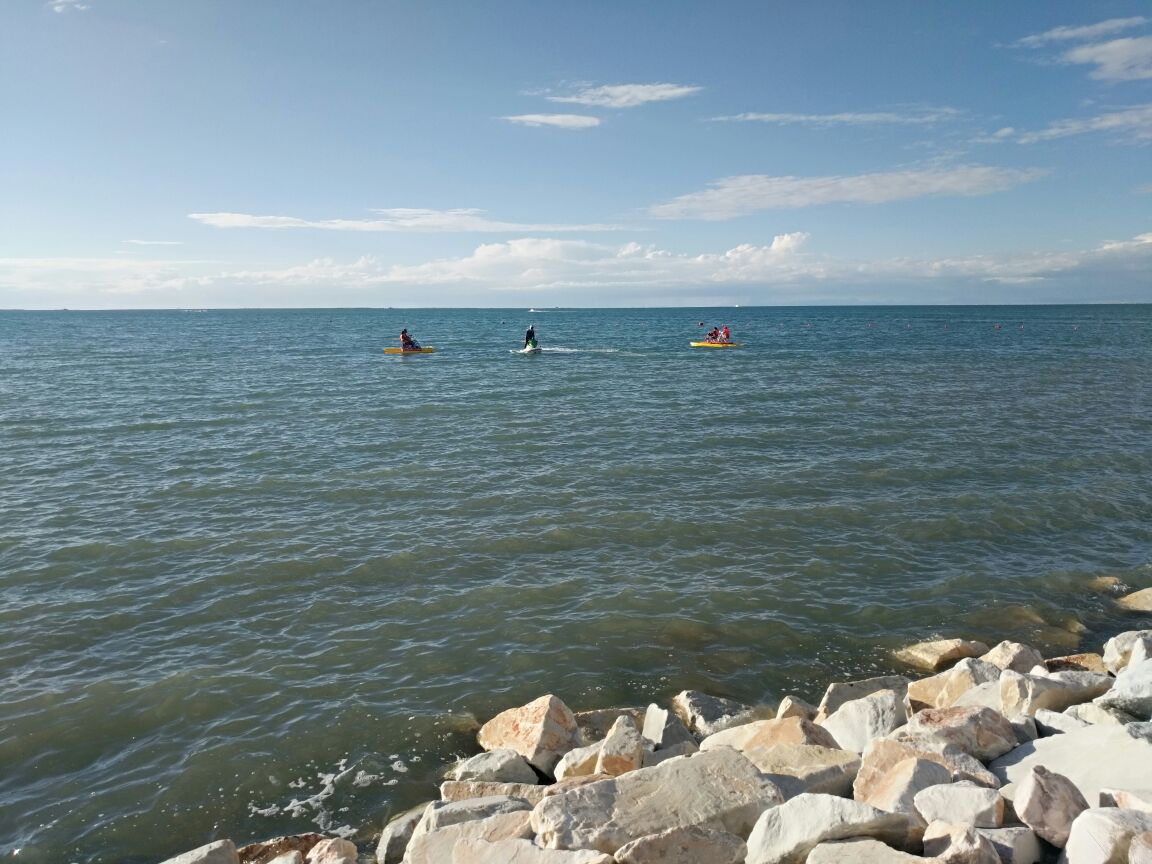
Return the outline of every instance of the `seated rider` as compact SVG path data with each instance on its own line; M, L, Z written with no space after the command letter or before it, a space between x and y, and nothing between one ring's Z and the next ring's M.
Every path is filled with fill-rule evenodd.
M712 327L714 328L709 332L708 336L707 341L712 342L716 342L720 341L720 335L719 331L716 327Z
M722 341L726 343L730 341L730 332L729 328L727 324L725 324L722 329L720 336Z
M402 329L400 336L402 350L419 350L420 348L419 344L409 335L407 329Z
M534 324L530 324L525 333L524 349L536 347L536 339L534 331Z

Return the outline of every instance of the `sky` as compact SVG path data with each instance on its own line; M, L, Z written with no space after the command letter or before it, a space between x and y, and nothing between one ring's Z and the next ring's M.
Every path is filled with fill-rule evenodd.
M1145 0L810 0L708 0L0 0L0 309L308 307L617 307L763 305L1152 302L1152 6Z

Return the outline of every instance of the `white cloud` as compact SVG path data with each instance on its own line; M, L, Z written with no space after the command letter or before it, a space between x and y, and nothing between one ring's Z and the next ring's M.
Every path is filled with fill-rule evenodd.
M1014 132L1015 139L1021 143L1028 144L1085 134L1101 132L1118 134L1138 141L1152 140L1152 103L1114 112L1107 113L1088 118L1062 120L1052 124L1046 129L1034 132Z
M1096 65L1089 77L1102 80L1119 81L1141 80L1152 78L1152 36L1127 38L1076 47L1066 52L1062 57L1066 63Z
M688 194L650 208L650 215L663 219L699 219L713 221L725 220L768 209L791 209L838 203L876 204L925 197L983 195L1006 190L1041 177L1043 171L1028 169L1010 169L975 165L944 169L915 170L847 176L804 177L756 175L743 175L719 179L704 191Z
M129 239L121 242L129 245L150 246L173 246L184 245L182 241L147 240Z
M936 108L904 113L896 112L848 112L829 114L765 113L747 113L709 118L714 121L743 122L757 122L781 125L803 125L821 128L839 125L925 125L953 119L959 116L962 112L951 108Z
M563 114L526 114L501 117L501 119L517 124L536 127L547 126L568 129L583 129L599 126L602 121L598 118L585 115Z
M187 214L191 219L217 228L311 229L364 232L457 233L486 232L543 232L604 231L619 230L619 226L596 224L528 224L494 221L483 216L484 211L476 209L437 210L413 208L372 209L379 217L372 219L345 219L311 220L291 216L257 215L224 212Z
M81 0L49 0L48 7L53 11L57 13L63 13L73 11L83 11L89 9L89 5Z
M665 101L682 98L700 92L703 88L699 86L658 83L654 84L627 84L584 87L573 94L561 96L549 95L544 96L550 101L605 108L630 108L653 102Z
M1018 46L1035 47L1056 42L1079 41L1090 41L1128 29L1144 25L1148 19L1138 16L1118 19L1111 19L1091 25L1077 27L1065 26L1054 28L1039 34L1026 37L1018 41Z

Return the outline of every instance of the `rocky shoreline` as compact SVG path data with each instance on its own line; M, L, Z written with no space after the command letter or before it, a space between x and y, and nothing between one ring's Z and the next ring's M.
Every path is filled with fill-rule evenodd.
M1030 646L1006 640L994 646L963 639L936 640L906 647L895 656L923 677L896 675L830 684L816 705L790 694L773 712L692 691L682 692L669 704L574 713L554 694L497 714L478 731L481 753L448 769L436 799L400 815L385 826L374 853L347 840L309 833L238 847L223 839L171 859L164 864L704 864L913 864L926 861L951 864L1152 864L1152 628L1117 634L1097 652L1046 658ZM1152 612L1152 587L1118 601L1133 612Z

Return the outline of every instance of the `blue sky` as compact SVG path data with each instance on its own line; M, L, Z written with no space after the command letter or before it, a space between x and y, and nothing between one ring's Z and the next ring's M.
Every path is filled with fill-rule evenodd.
M900 303L1152 302L1152 8L1145 2L853 0L802 3L663 0L533 0L4 0L0 5L0 308L184 308L258 306L630 306Z

